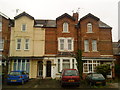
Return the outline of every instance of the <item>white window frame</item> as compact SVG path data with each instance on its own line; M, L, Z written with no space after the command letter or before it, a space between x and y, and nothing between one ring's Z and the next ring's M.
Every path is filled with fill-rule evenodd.
M29 50L30 48L30 44L29 46L30 42L30 39L25 39L24 51L25 50ZM26 49L26 45L28 45L28 49ZM25 41L28 40L28 42Z
M87 40L84 40L84 52L89 52L89 40L85 39Z
M83 63L83 73L90 73L94 72L95 69L93 68L95 68L94 65L98 66L99 64L100 66L100 61L95 60L84 60L87 61ZM89 65L92 65L92 71L89 71ZM85 72L84 64L85 65L87 66L87 72ZM91 61L91 63L89 62ZM97 63L94 63L95 62Z
M64 22L63 25L63 33L69 33L69 24L66 22Z
M62 37L58 38L58 50L61 51L73 51L74 49L74 39L70 37L66 38L65 37ZM64 49L61 49L61 45L60 40L64 40ZM68 49L68 40L71 40L71 50Z
M2 22L0 22L0 33L2 30Z
M21 65L18 65L18 59L17 59L15 63L14 60L13 61L13 70L16 69L14 70L18 70L18 66L20 66L20 70L22 70L23 66L22 67L23 59L21 59L20 58L20 63L19 64ZM31 64L30 63L30 59L28 63L27 60L29 59L24 59L25 61L24 64L24 69L26 72L27 68L29 68L31 67L30 66L30 65L29 66L29 67L27 67L27 63L28 64ZM14 62L15 64L16 62L16 67L14 69ZM29 70L28 72L27 70L28 74L30 71L30 69Z
M2 45L2 49L1 47L0 51L2 51L4 50L4 39L0 39L0 44Z
M92 51L97 51L97 40L92 40ZM94 43L94 41L95 41L95 42Z
M22 24L21 27L21 31L25 32L27 29L27 25L26 24ZM23 29L23 26L25 26L25 29Z
M62 65L62 69L70 69L70 59L63 59ZM69 66L69 68L63 68L63 64L68 64ZM64 62L67 61L69 62Z
M92 27L92 23L88 23L87 26L87 33L93 33Z
M19 38L16 40L16 50L21 50L21 46L22 40L23 39ZM18 49L18 44L20 44L20 49ZM19 43L18 40L21 40Z

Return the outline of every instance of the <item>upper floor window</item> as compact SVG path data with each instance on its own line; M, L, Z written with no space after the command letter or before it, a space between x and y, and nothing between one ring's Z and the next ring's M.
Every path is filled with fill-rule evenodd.
M97 41L96 40L92 40L92 51L97 51Z
M70 31L68 31L68 27L69 27L67 22L64 22L63 25L63 32L65 33Z
M29 39L25 39L25 50L29 50Z
M61 51L73 51L73 39L71 38L59 38L58 41L58 50Z
M0 22L0 33L2 30L2 22Z
M92 25L93 24L89 23L87 25L87 31L88 33L92 33Z
M4 40L2 39L0 39L0 51L2 51L4 47Z
M22 24L21 30L24 31L26 31L26 24Z
M17 44L16 42L17 45L16 50L20 50L21 48L21 39L17 39Z
M84 51L87 52L89 51L89 41L88 40L84 40Z

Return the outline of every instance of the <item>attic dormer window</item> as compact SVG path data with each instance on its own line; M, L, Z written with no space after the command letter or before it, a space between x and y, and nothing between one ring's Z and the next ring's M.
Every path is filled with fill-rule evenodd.
M26 24L22 24L22 28L21 26L22 31L26 31Z
M93 24L89 23L87 25L87 31L88 33L92 33L92 25Z
M66 33L70 32L68 30L68 24L69 23L65 22L63 24L63 33L64 33L68 32Z

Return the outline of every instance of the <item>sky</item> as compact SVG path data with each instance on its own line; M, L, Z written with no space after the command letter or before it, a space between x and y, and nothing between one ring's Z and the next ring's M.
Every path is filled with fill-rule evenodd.
M118 3L120 0L0 0L0 12L4 13L6 15L12 19L17 15L20 13L22 13L24 11L32 16L36 19L51 19L55 20L58 17L65 13L67 13L71 15L74 13L72 12L79 12L79 19L88 14L89 13L91 13L99 18L100 18L100 20L112 27L112 38L113 42L117 42L118 40ZM19 9L18 13L16 13L16 9Z

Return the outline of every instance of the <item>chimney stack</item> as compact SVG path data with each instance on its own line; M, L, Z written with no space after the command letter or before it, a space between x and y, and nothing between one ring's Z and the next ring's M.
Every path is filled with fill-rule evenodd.
M74 19L75 17L75 21L78 21L79 16L78 12L74 13L73 14Z

